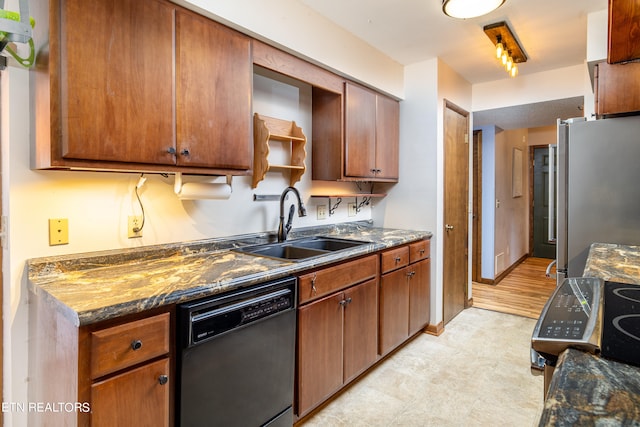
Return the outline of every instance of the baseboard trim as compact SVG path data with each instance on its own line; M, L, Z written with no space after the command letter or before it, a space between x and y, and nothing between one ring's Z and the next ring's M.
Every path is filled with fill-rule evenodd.
M443 322L441 322L435 325L431 324L429 324L425 329L425 333L432 335L437 336L441 335L444 331L444 326Z
M496 285L502 280L527 258L530 256L528 254L524 254L522 257L517 260L517 261L496 277L495 282Z

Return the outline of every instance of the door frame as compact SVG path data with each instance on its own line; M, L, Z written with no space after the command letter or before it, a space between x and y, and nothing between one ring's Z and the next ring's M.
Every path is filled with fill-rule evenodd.
M482 280L482 186L482 130L473 130L473 163L472 167L473 183L472 188L473 194L472 211L472 249L471 253L472 271L471 282L478 282Z

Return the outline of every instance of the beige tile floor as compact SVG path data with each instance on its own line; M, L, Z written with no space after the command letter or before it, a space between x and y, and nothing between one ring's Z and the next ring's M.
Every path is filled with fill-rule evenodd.
M541 376L531 376L529 359L530 339L536 320L474 308L469 308L460 314L447 325L443 334L438 337L422 334L382 363L315 415L303 423L304 427L323 426L536 426L542 410L543 380Z

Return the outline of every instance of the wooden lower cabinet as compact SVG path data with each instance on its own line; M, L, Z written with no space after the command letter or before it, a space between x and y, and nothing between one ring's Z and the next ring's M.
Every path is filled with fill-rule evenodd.
M296 412L298 416L304 416L342 387L373 364L377 359L377 330L378 282L375 278L299 307L298 318L297 387L297 401Z
M409 284L409 336L413 335L421 330L428 325L430 318L430 259L425 259L409 266L410 271L414 274L410 277Z
M430 315L430 259L429 240L425 240L390 250L382 253L381 258L382 272L380 286L379 355L387 354L396 348L409 338L424 328L428 324Z
M408 338L409 294L409 271L408 266L381 276L380 295L380 354L383 355L394 349Z
M148 312L79 327L73 319L57 309L40 293L32 295L30 315L34 328L31 335L29 353L30 376L29 402L63 402L67 405L78 404L77 409L68 411L29 411L29 425L102 426L173 426L173 390L175 386L173 379L173 333L172 320L174 307L151 310Z
M95 383L91 387L91 408L92 412L91 423L93 427L105 427L130 425L142 427L169 426L170 416L169 400L170 395L169 391L172 386L169 382L169 357L157 361Z

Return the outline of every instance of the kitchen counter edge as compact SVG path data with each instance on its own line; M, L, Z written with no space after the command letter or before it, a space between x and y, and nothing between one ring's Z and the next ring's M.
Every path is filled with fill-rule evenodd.
M371 242L364 245L311 259L297 262L288 262L236 252L231 249L242 246L265 243L273 239L273 233L260 233L128 249L93 252L29 259L26 265L29 290L52 305L76 326L83 326L168 305L189 301L298 273L397 246L433 237L432 232L373 227L366 223L348 223L297 230L290 234L290 239L309 236L329 236Z

